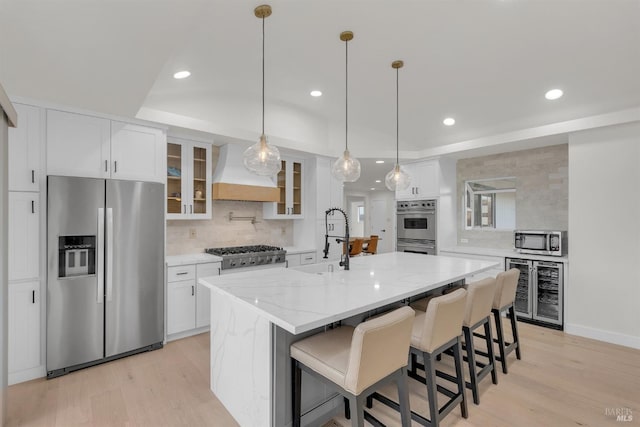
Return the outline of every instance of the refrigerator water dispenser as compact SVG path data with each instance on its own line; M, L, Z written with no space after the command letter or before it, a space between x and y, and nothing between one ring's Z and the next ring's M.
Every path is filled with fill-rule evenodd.
M96 263L96 236L59 236L59 261L58 278L85 276L94 275Z

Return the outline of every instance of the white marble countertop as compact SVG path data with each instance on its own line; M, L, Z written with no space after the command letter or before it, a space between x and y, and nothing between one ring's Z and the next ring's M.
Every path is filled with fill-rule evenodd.
M286 249L287 254L296 254L312 252L316 252L316 249L312 247L289 246L288 246L286 246L282 249Z
M203 277L198 282L218 293L243 301L257 313L277 325L293 334L297 334L434 289L476 273L495 267L498 263L487 261L441 256L427 256L419 254L393 252L373 256L352 258L349 272L335 266L335 272L327 272L327 262L288 269L278 268L220 276Z
M205 253L196 253L192 254L188 254L168 256L165 257L165 261L168 267L179 266L184 265L205 263L214 262L221 262L222 258L218 256Z
M533 254L525 254L519 253L514 250L465 246L456 246L454 247L441 248L440 252L446 254L447 252L451 253L477 255L484 256L503 257L527 259L551 261L566 263L568 262L568 257L566 256L559 257Z

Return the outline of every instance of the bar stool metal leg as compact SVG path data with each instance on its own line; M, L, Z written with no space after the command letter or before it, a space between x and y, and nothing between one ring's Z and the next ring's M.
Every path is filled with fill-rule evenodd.
M497 371L496 363L493 345L493 339L491 331L490 319L484 324L485 340L487 348L487 355L489 359L489 363L492 364L493 368L491 371L491 375L493 384L498 384Z
M469 369L470 383L470 387L472 391L473 400L475 404L479 404L478 381L478 377L476 369L475 349L473 341L473 335L469 327L463 327L463 330L465 338L465 343L468 365Z
M400 372L401 373L397 380L397 384L399 401L400 408L401 420L403 426L411 426L411 412L409 402L409 393L407 379L407 372L406 367L402 367Z
M459 391L462 395L462 399L460 405L461 410L463 418L468 418L468 411L466 399L465 388L466 390L463 370L461 344L458 336L456 345L454 347L455 369L456 371L457 383Z
M509 314L511 321L512 330L513 336L513 342L515 346L516 356L518 360L522 360L521 359L520 340L518 334L516 317L515 310L512 304L509 308Z
M298 361L292 358L292 376L293 412L293 427L300 427L301 413L301 382L302 372Z
M503 330L500 313L500 310L493 309L492 312L493 312L496 326L496 330L498 345L500 356L500 361L502 365L502 369L504 374L508 374L508 370L506 361L504 332Z
M436 382L436 376L435 361L431 354L425 353L423 351L423 355L425 374L425 382L430 414L431 426L438 427L440 420L440 413L437 401Z

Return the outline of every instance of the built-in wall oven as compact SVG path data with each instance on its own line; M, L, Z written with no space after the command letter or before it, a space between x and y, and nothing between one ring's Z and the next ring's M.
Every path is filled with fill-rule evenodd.
M413 201L398 201L397 206L397 251L402 252L406 252L421 253L433 255L437 254L437 244L436 231L437 227L436 216L436 212L437 204L436 200L417 200Z

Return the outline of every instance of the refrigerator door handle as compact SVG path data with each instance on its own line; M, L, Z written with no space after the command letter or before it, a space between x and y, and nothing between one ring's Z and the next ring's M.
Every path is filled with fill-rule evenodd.
M103 301L104 295L104 229L105 223L104 208L98 208L97 240L96 244L97 248L97 288L96 303L100 305Z
M106 213L106 290L107 302L110 302L112 300L113 288L113 208L107 208Z

